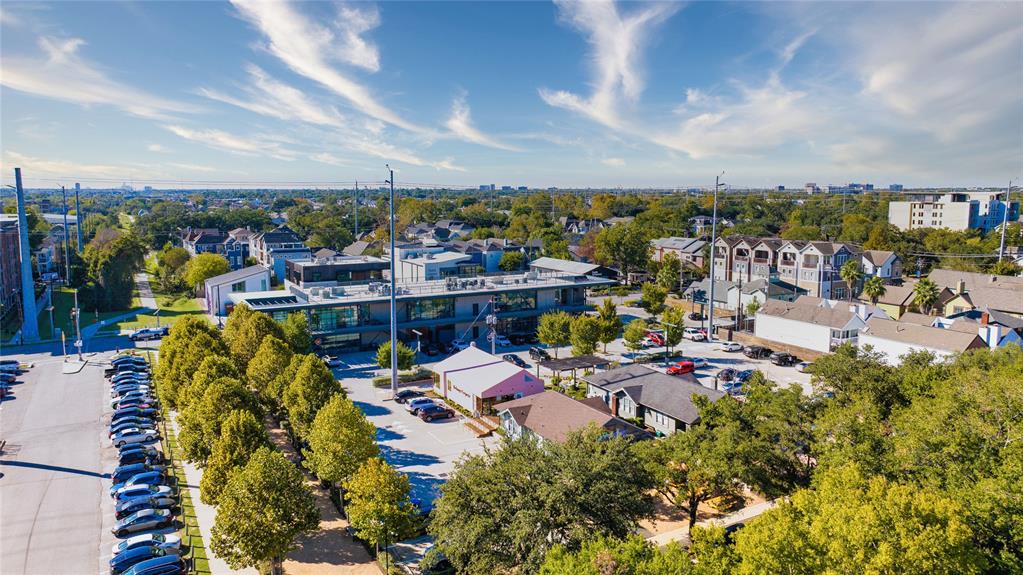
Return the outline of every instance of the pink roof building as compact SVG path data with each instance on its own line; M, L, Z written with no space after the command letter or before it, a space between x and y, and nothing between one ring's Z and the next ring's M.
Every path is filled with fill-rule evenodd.
M526 371L480 349L472 345L436 365L432 369L438 376L436 393L475 414L492 414L494 404L512 400L542 392L544 388L542 380Z

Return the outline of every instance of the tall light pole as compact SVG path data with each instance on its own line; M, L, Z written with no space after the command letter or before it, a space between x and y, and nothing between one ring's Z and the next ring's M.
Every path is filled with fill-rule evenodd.
M66 271L65 280L67 286L71 286L70 267L70 243L68 223L67 212L68 212L66 188L62 184L63 210L63 224L64 228L63 233L63 253Z
M1011 205L1010 196L1011 198L1012 180L1010 180L1006 189L1006 195L1003 210L1003 220L1001 230L1001 234L998 261L1002 261L1004 254L1008 212Z
M359 203L359 199L358 192L359 192L357 179L355 182L354 200L353 204L354 212L354 239L358 241L359 230L358 209Z
M721 185L720 178L726 172L722 171L715 179L715 184L713 196L712 234L711 241L710 276L710 295L707 337L708 342L712 342L714 333L714 310L715 302L714 297L715 293L715 279L714 275L715 269L717 208L718 191Z
M392 396L397 393L398 375L397 323L396 316L396 263L395 240L395 204L394 173L390 166L386 164L389 174L390 195L389 200L389 232L390 254L390 335L391 357L391 386Z

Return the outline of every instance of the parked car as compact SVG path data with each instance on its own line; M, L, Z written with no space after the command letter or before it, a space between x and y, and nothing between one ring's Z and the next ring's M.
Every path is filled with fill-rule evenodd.
M113 545L111 551L112 556L132 548L150 546L154 546L175 553L180 553L181 541L179 536L175 534L163 534L151 533L134 536Z
M20 362L17 360L5 359L7 360L0 360L0 367L7 366L12 366L16 367L20 366Z
M186 569L185 561L178 555L174 554L169 554L162 557L158 557L140 562L122 573L121 575L178 575L184 573Z
M109 491L111 496L115 496L122 489L126 487L131 487L137 485L147 485L152 486L167 485L167 478L163 471L144 471L133 475L122 482L113 484Z
M452 418L456 416L454 410L440 406L441 405L432 404L420 408L417 415L424 421L428 422L437 419L443 419Z
M757 370L740 370L735 375L734 381L741 383L745 383L755 372Z
M695 341L702 341L706 339L705 333L701 330L697 328L685 328L683 331L683 337L690 340Z
M722 342L720 347L721 351L730 352L737 352L743 350L743 346L736 342Z
M115 536L122 538L132 533L157 529L161 529L171 525L173 520L171 512L165 509L147 509L136 513L118 521L111 530Z
M125 445L136 443L144 443L156 441L159 436L158 432L153 429L144 429L133 427L118 432L110 438L113 446L117 447L121 447Z
M527 363L518 356L514 354L506 354L502 356L504 360L517 366L521 368L527 367Z
M460 339L455 339L450 344L452 349L456 351L460 351L465 349L469 347L469 343Z
M721 386L721 390L732 396L741 396L745 395L743 388L743 382L733 381L731 382L726 382Z
M124 417L117 420L112 420L110 424L111 436L116 426L125 426L129 427L136 426L147 426L151 427L154 425L154 421L152 417L140 416L134 416L130 417Z
M9 383L14 383L17 379L18 375L10 372L4 372L0 374L0 382Z
M141 383L131 382L133 383L123 383L113 386L111 390L111 398L120 398L132 392L139 392L147 394L152 394L153 391L149 385Z
M688 357L683 360L692 362L697 369L706 367L710 364L706 358L698 357Z
M441 352L441 346L434 342L432 342L422 346L422 352L428 356L433 357L439 355Z
M504 335L495 335L494 342L497 347L508 347L512 346L512 342Z
M731 381L735 378L736 374L736 370L732 368L724 368L717 373L715 377L719 381L727 382Z
M119 453L117 462L119 466L128 465L136 463L140 463L157 464L162 463L162 456L158 455L150 456L147 452L139 450L132 450Z
M812 373L812 369L814 364L811 362L804 361L796 364L795 366L797 370L801 373Z
M0 372L11 373L15 374L20 373L21 369L19 364L15 363L7 363L5 364L0 364Z
M655 331L649 330L646 334L646 339L648 340L656 347L664 346L666 342L665 338L662 332Z
M743 352L745 356L754 359L758 359L770 356L773 352L771 349L757 345L747 346Z
M680 361L668 367L666 371L667 375L680 375L695 372L695 366L693 362L689 361Z
M687 315L688 319L695 321L702 321L706 319L706 316L698 312L693 312Z
M153 546L144 546L142 547L136 547L125 551L111 558L110 563L111 575L119 575L131 567L144 561L166 556L167 552L159 547Z
M343 361L337 357L327 355L322 358L325 363L329 368L334 369L347 369L349 366Z
M147 498L157 496L173 496L173 490L170 486L164 485L157 485L141 484L123 487L116 491L114 495L115 501L122 501L139 498Z
M413 398L423 397L423 393L421 391L412 389L403 389L398 391L394 394L393 398L395 402L401 404L406 402Z
M137 474L149 471L162 471L164 468L160 465L151 465L144 463L133 463L119 466L111 473L111 478L114 483L122 482Z
M127 408L118 409L113 412L111 420L113 422L129 417L146 417L155 418L157 414L157 410L153 408L144 408L129 407Z
M154 404L157 399L147 391L130 391L111 399L111 407L120 402L137 402Z
M776 365L783 366L794 365L799 359L786 352L774 352L769 356L769 360Z
M419 410L430 405L436 405L433 399L424 397L422 398L412 399L406 403L406 408L408 412L417 415Z
M160 327L142 328L137 330L129 335L129 339L133 341L143 341L161 339L169 334L169 327L165 326Z
M171 509L179 504L177 498L170 496L156 496L158 497L134 498L118 502L115 506L115 518L119 520L144 509Z
M528 352L530 357L535 361L544 361L552 359L548 352L541 348L535 346L530 348Z

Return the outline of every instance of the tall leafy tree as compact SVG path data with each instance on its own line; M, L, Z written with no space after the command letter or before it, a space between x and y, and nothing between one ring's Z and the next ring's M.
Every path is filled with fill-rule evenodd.
M566 346L571 343L571 330L572 316L566 312L559 312L548 312L540 316L538 324L537 335L539 340L543 343L554 348L555 356L557 358L558 347Z
M184 274L184 279L188 285L194 289L199 290L206 280L216 276L228 273L230 270L229 262L221 255L212 253L202 253L188 261Z
M926 313L930 313L933 306L939 300L940 290L936 283L928 278L921 278L913 288L914 299L913 303Z
M221 355L210 355L205 357L196 369L188 385L180 389L177 398L177 405L180 410L184 410L188 405L202 397L210 384L222 378L239 379L240 375L234 363L228 357Z
M224 340L229 347L250 315L256 313L247 305L243 303L234 307L230 313L225 324L222 332Z
M885 295L886 291L886 287L881 277L873 276L866 280L863 287L863 295L868 297L872 305L876 305L879 298Z
M615 340L622 330L622 323L617 313L617 307L611 298L605 298L597 310L598 316L600 323L600 334L599 341L604 345L604 352L606 352L607 344Z
M180 414L178 420L180 426L179 439L183 451L188 459L201 465L205 465L215 442L220 435L222 424L233 410L245 410L251 412L257 418L262 419L262 410L255 396L240 380L224 376L214 381L207 386L202 396L187 405Z
M662 325L669 353L682 341L683 337L684 329L685 310L681 307L673 306L665 309L662 318Z
M98 310L118 310L130 308L135 274L143 268L145 253L145 244L134 234L118 234L109 242L92 241L86 248L83 255L89 276L96 284L90 295Z
M379 449L375 442L376 428L353 402L342 395L336 394L316 414L308 436L309 448L303 451L306 458L304 464L322 480L335 484L344 482L351 478L363 463L379 454Z
M211 548L216 555L222 558L234 569L269 564L276 566L288 552L295 548L295 541L300 535L313 531L318 527L320 518L311 493L305 485L302 473L279 452L264 447L257 450L242 469L232 475L220 495L216 518L212 529Z
M267 314L260 312L254 312L247 315L229 341L231 355L237 363L240 370L245 371L249 363L255 355L265 337L272 336L286 341L284 332L280 324L275 321Z
M208 505L214 505L218 502L220 494L233 473L245 466L252 454L262 447L272 447L264 425L250 410L234 410L229 413L222 424L220 433L215 439L200 481L200 499Z
M850 302L857 288L857 284L863 278L863 273L858 260L851 259L840 268L839 275L847 283L847 297Z
M650 250L646 234L643 230L633 224L611 226L604 229L597 235L595 247L595 257L597 261L604 265L616 267L626 279L630 272L645 269Z
M654 283L645 283L642 287L642 293L639 306L652 316L656 316L664 310L667 293L666 289Z
M281 325L284 340L289 344L295 353L303 354L311 352L312 340L307 316L301 311L290 313Z
M652 513L651 480L624 438L608 438L597 428L572 434L564 443L546 442L541 445L530 439L506 440L500 449L462 458L443 487L428 529L440 548L460 573L467 575L485 575L516 570L529 574L539 569L548 550L559 544L574 552L587 539L600 535L624 537L632 533L638 520Z
M260 398L264 405L276 411L279 407L282 400L281 394L274 391L273 386L274 382L284 375L294 355L291 347L282 340L272 335L267 335L263 340L254 356L247 366L246 375L249 385Z
M668 252L662 257L656 276L656 284L668 291L680 291L681 272L682 266L678 255L673 252Z
M503 253L499 263L499 267L502 271L511 272L517 271L523 269L525 262L525 256L522 252L514 251Z
M345 483L347 505L346 509L351 525L360 537L378 546L383 543L398 541L408 535L412 530L417 512L410 499L410 487L408 477L396 470L379 457L372 457L363 461L351 477Z
M636 319L627 324L624 331L624 341L627 348L634 351L642 350L642 340L646 337L647 325L645 321L640 319Z
M404 371L409 370L414 366L416 352L406 344L398 340L398 362L398 369ZM391 349L390 342L387 341L380 344L377 350L376 358L378 366L384 369L391 369Z
M211 356L227 356L227 350L217 330L202 316L186 316L178 321L171 329L169 335L161 343L159 360L154 373L154 379L161 402L171 408L177 407L179 391L185 389L191 384L194 375L204 360Z
M343 393L342 388L320 357L310 354L302 357L293 380L284 392L283 403L287 411L291 427L299 437L306 437L317 413L334 395Z
M601 323L599 319L595 317L587 315L579 315L571 321L570 334L570 340L573 347L572 350L573 355L578 356L592 354L595 350L601 335Z

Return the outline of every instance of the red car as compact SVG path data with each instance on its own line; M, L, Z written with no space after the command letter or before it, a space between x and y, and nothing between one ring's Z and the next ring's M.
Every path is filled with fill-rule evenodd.
M695 372L695 364L691 361L681 361L669 367L666 372L669 375L680 375Z
M646 336L653 344L657 346L661 346L665 345L665 341L664 336L662 333L654 331L648 331Z

